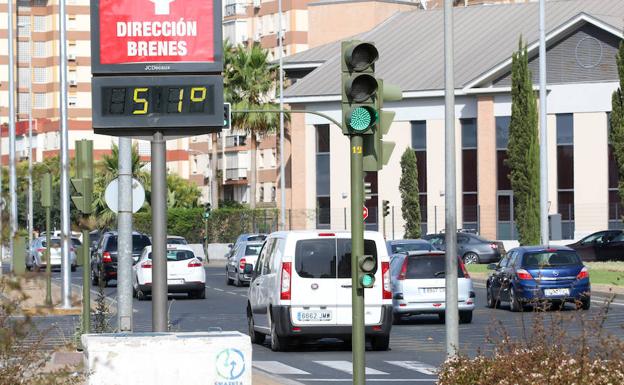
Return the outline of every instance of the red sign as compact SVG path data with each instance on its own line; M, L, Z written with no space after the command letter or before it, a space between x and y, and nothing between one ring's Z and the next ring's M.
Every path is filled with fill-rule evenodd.
M367 219L369 214L368 209L366 206L363 206L363 219L365 220Z
M213 19L214 5L211 0L99 0L100 63L108 64L178 62L214 62L214 52Z

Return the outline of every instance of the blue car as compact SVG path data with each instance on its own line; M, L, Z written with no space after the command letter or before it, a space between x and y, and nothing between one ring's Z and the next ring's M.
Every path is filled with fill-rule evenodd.
M567 247L528 246L512 249L499 263L488 265L488 269L493 270L487 281L487 307L494 308L502 301L509 302L511 311L520 311L525 304L545 301L562 304L573 302L580 308L586 310L590 308L591 289L588 269L583 264L576 251Z

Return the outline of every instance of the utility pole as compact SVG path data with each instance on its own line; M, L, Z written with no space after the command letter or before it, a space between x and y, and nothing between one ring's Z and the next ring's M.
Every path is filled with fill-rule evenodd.
M283 41L282 18L282 0L278 0L278 38L279 60L279 90L280 98L279 96L280 122L279 120L280 128L280 187L280 230L285 230L285 215L286 207L285 180L284 149L284 115L283 111L284 107L283 96L284 89L283 58Z
M539 84L539 92L540 106L539 110L540 130L540 223L541 243L546 246L549 242L548 203L548 176L547 117L547 93L546 86L547 82L546 73L546 50L545 27L545 0L540 0L539 7Z
M453 34L453 0L445 0L444 7L444 50L445 64L444 68L445 78L445 198L446 212L445 231L446 253L445 295L446 299L445 313L446 345L447 354L450 358L456 355L459 343L458 330L459 319L458 304L457 269L458 263L456 242L457 238L456 232L457 228L456 191L455 121L454 78L454 62L453 57L454 53Z
M51 216L52 194L52 175L48 172L42 176L41 185L41 205L45 208L46 216L46 247L45 251L46 269L46 293L45 306L52 306L51 287L51 274L50 253L51 231Z
M28 244L27 249L31 247L33 238L33 187L32 174L33 170L32 151L32 111L33 105L32 92L33 66L32 62L33 58L32 33L32 25L29 23L24 25L29 27L29 32L29 101L28 120L29 118L28 127Z
M62 308L66 309L71 308L71 272L70 249L71 245L70 238L70 228L69 177L69 149L67 119L67 71L66 22L67 18L65 0L59 0L60 50L60 133L61 141L60 145L61 161L60 205L61 211L61 239L62 261L61 267L62 273Z
M166 143L162 132L154 132L151 144L151 151L152 207L152 324L152 332L166 332L168 328L167 304L168 298L167 275L166 244L167 205L166 198L167 193L166 174Z
M133 324L132 311L132 217L132 140L128 137L119 137L119 152L118 161L119 179L118 200L119 204L118 223L118 325L120 332L131 332Z
M9 165L9 183L10 205L10 232L9 239L10 245L9 249L11 260L13 260L14 254L14 239L17 232L17 197L16 166L15 152L16 148L15 105L15 87L14 74L15 70L14 47L14 28L13 19L14 13L13 6L13 0L8 0L8 42L9 70Z

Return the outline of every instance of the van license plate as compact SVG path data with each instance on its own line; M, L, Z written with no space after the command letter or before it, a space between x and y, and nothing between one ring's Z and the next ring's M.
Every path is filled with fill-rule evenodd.
M569 295L569 289L567 288L560 288L556 289L544 289L544 292L545 296L565 296Z
M331 321L332 317L332 311L301 311L297 313L297 320L301 322L314 321Z
M420 288L420 293L423 294L441 293L445 293L445 288Z
M184 280L182 279L169 279L168 281L168 285L179 285L184 283Z

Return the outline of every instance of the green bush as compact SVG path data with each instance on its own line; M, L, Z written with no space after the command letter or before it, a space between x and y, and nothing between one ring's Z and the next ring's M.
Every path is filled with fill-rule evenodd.
M211 211L208 221L208 238L210 243L233 243L240 234L257 232L268 233L277 230L279 217L277 209L272 209L224 208ZM189 243L202 243L204 239L205 228L204 209L200 208L185 209L181 208L168 209L167 235L176 235L185 237ZM133 215L134 229L147 234L151 234L152 220L151 212L140 212Z

